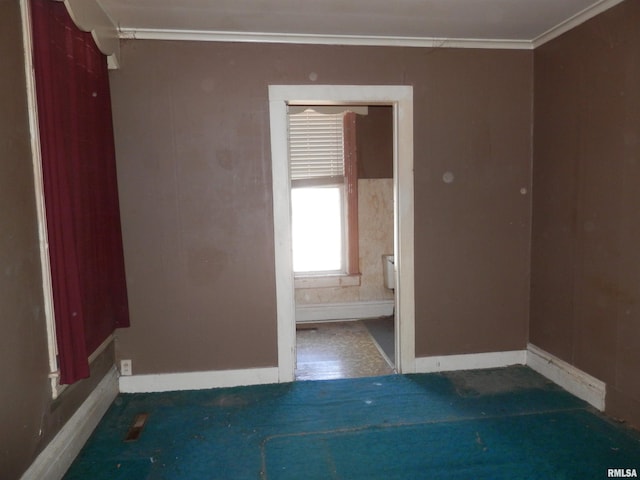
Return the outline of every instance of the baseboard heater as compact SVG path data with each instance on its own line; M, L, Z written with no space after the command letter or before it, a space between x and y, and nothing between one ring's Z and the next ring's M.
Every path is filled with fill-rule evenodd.
M320 304L296 305L296 323L327 321L342 320L355 320L367 318L373 318L392 315L394 311L394 300L381 300L377 301L351 302L340 303Z

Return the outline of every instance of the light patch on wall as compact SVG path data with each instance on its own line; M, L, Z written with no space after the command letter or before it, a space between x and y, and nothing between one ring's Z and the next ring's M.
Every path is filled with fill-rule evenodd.
M453 173L449 171L448 171L444 173L442 177L443 181L448 184L452 183L454 181L455 177Z

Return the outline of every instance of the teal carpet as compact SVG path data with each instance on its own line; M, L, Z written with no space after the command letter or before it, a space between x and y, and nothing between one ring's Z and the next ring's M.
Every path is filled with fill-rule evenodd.
M188 392L119 395L64 479L184 479L297 479L605 479L609 468L640 468L640 435L602 417L583 403L523 366L512 368L443 374L395 376L244 387ZM147 412L150 418L137 441L123 441L135 416Z

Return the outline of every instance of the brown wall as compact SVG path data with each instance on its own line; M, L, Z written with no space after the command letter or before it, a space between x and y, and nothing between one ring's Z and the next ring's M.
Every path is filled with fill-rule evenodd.
M2 270L0 277L0 303L2 310L0 317L0 363L3 367L3 386L0 392L0 478L10 480L19 478L36 457L83 401L113 363L114 353L111 347L92 365L92 378L69 389L55 402L51 400L47 346L37 223L28 119L19 2L11 0L0 0L0 102L0 233L0 263Z
M523 349L527 343L529 276L530 200L519 191L530 186L533 53L526 51L506 51L179 42L134 40L122 42L123 69L111 73L122 218L132 326L119 332L119 357L132 359L135 374L275 366L277 362L276 313L268 92L268 84L309 84L312 72L321 84L397 84L414 86L415 171L416 349L417 356ZM441 176L449 170L456 174L454 183L444 183Z
M356 115L356 130L358 179L393 178L393 110L391 106L368 106L368 115Z
M607 383L607 410L640 426L640 249L640 72L640 2L629 0L609 10L581 26L535 50L535 114L531 321L530 332L531 342Z

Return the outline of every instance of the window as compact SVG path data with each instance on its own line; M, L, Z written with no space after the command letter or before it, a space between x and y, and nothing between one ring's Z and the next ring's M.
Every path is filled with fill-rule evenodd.
M342 184L322 187L309 187L293 188L291 196L292 210L293 272L329 272L342 273L344 264L343 213L343 191Z
M346 275L358 273L357 201L357 177L355 147L355 114L350 112L328 113L322 112L320 108L299 107L289 113L289 151L291 182L293 265L295 276Z
M64 386L90 376L91 357L112 341L114 329L129 326L129 318L121 232L111 108L106 57L100 52L91 35L78 29L62 3L40 0L32 2L33 71L35 83L40 158L34 174L43 182L38 185L47 214L40 217L46 226L48 251L43 258L43 274L45 285L45 301L53 307L53 314L47 312L52 390L55 399Z

